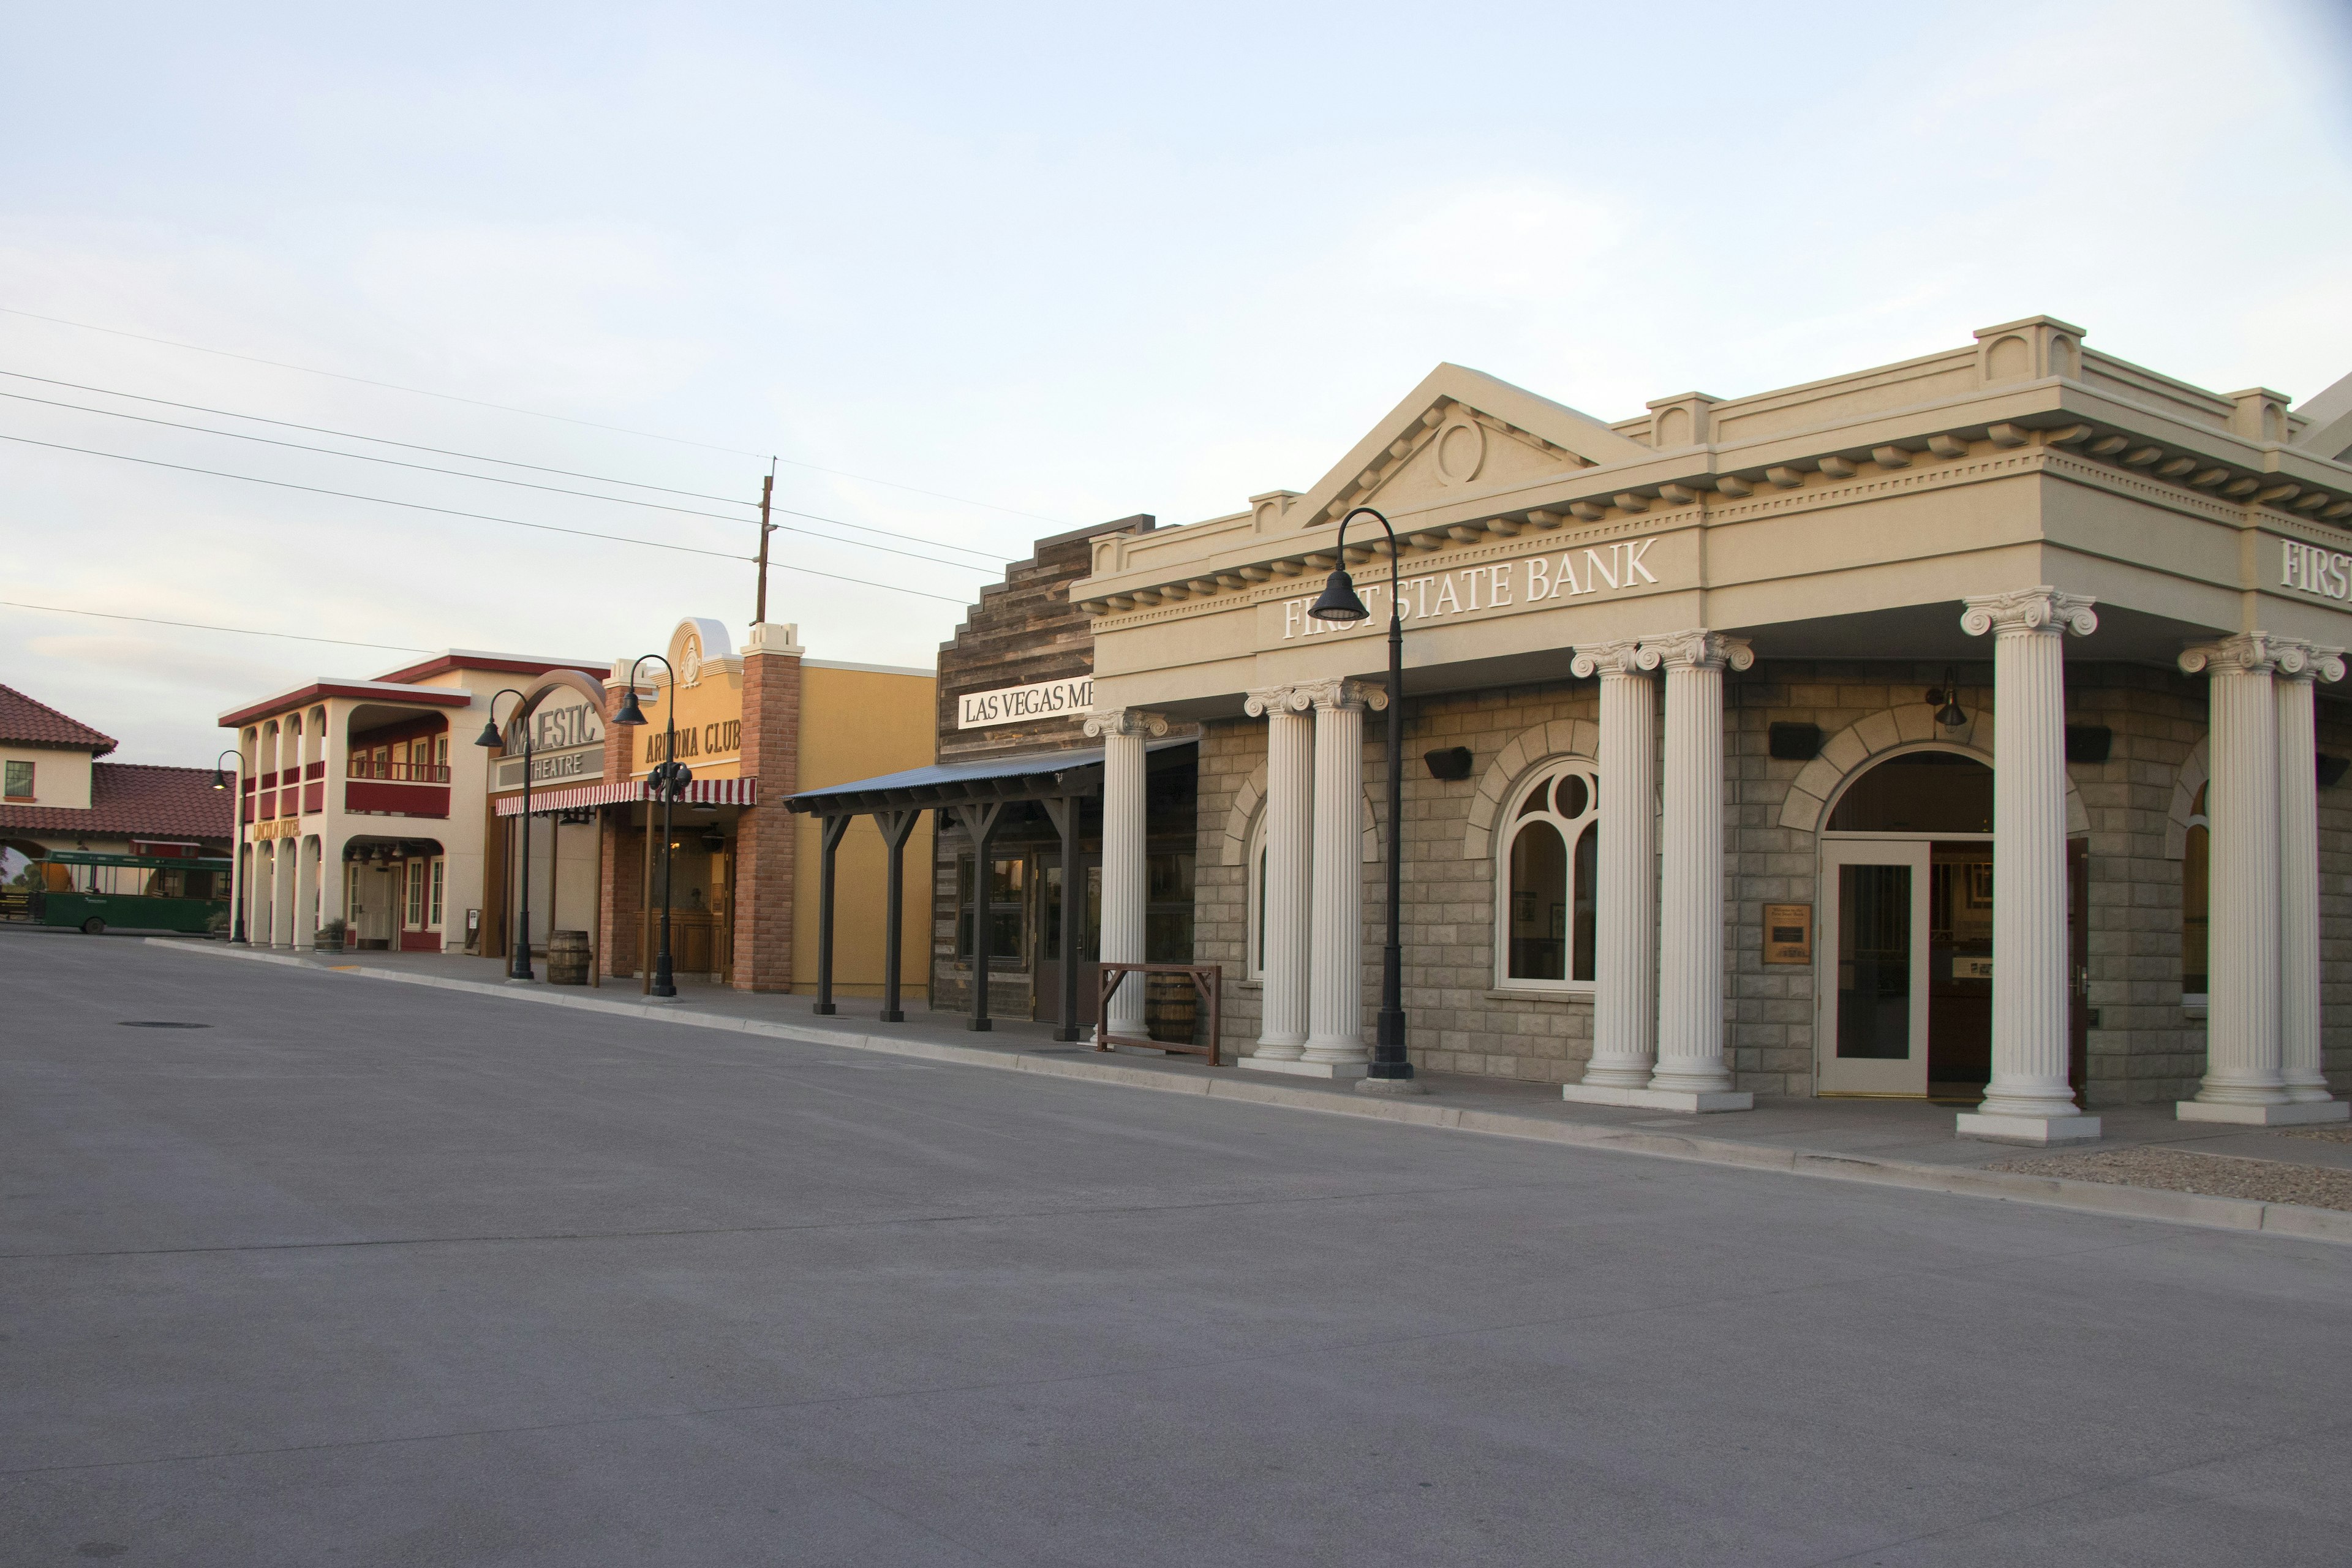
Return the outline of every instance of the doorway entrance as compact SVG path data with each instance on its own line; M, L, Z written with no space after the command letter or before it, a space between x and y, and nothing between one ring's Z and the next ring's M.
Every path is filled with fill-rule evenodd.
M1822 1095L1918 1098L1968 1104L1979 1102L1990 1076L1993 964L1992 770L1979 759L1953 752L1921 751L1895 755L1853 781L1832 811L1822 839L1816 993L1816 1092ZM2086 885L2084 845L2068 845L2071 1078L2079 1093L2085 1066Z

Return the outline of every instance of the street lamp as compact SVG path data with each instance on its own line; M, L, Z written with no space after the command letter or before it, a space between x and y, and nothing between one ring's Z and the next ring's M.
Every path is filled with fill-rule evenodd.
M1370 616L1346 568L1346 532L1355 516L1369 516L1379 521L1388 538L1391 581L1388 646L1386 768L1387 820L1386 936L1383 950L1381 992L1372 1060L1360 1087L1377 1092L1420 1092L1406 1049L1406 1019L1401 995L1401 937L1402 775L1403 696L1401 575L1395 535L1387 517L1374 509L1358 506L1341 518L1335 552L1339 559L1323 592L1307 614L1326 622L1354 623Z
M246 944L245 915L243 802L241 787L237 798L231 803L235 845L232 879L233 911L232 944ZM226 791L230 788L228 777L221 765L222 758L236 758L236 773L241 784L243 758L241 751L231 748L223 750L216 758L212 787L216 791Z
M530 725L522 725L524 770L521 811L521 840L519 903L519 939L510 944L509 979L528 982L535 979L530 955L530 863L531 755L534 751ZM499 748L503 743L495 721L495 706L498 696L515 695L519 707L525 701L523 694L514 689L502 689L491 695L484 729L475 743L483 748Z
M658 952L648 994L666 998L676 997L671 949L671 837L675 802L692 777L690 771L676 760L675 703L676 672L663 655L646 655L633 662L624 689L623 704L612 721L616 727L642 727L646 721L636 699L636 670L647 660L662 663L669 679L666 689L671 696L666 707L663 759L651 772L648 778L664 805L661 868L662 903Z

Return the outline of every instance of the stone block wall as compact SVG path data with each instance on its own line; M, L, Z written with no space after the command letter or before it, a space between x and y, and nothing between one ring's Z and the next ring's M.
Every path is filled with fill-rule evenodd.
M1496 858L1465 855L1465 828L1482 789L1502 797L1546 753L1540 735L1520 748L1528 766L1490 784L1489 771L1530 730L1597 717L1597 683L1563 682L1412 700L1405 731L1403 981L1414 1061L1431 1069L1559 1083L1580 1078L1591 1049L1590 998L1498 988L1494 952ZM2206 733L2204 681L2164 670L2076 661L2067 666L2068 722L2113 731L2108 761L2069 764L2088 848L2088 1104L2158 1103L2190 1095L2203 1068L2204 1025L2181 1002L2181 863L2167 849L2180 771ZM1811 1093L1815 1008L1812 966L1763 963L1761 907L1769 901L1818 905L1816 812L1809 799L1790 803L1810 763L1769 756L1769 727L1777 721L1816 724L1838 773L1862 765L1866 745L1838 738L1857 725L1873 743L1932 737L1990 748L1990 662L1958 666L1958 700L1970 722L1950 732L1934 727L1923 692L1944 682L1944 664L1767 661L1726 678L1727 1056L1739 1087L1767 1095ZM1201 746L1197 956L1227 965L1225 1010L1228 1048L1245 1055L1259 1028L1258 987L1245 978L1250 834L1262 789L1266 748L1263 721L1211 723ZM2352 781L2320 794L2326 1065L2340 1091L2352 1088ZM1365 864L1366 1037L1378 994L1383 885L1381 866ZM2320 751L2352 757L2352 704L2321 701ZM1473 752L1471 778L1451 783L1430 778L1422 753L1456 744ZM1366 782L1376 805L1383 800L1381 715L1366 721Z

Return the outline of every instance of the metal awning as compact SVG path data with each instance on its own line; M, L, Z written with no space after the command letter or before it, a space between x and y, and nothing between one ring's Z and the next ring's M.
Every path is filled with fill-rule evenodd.
M886 810L922 810L979 801L1008 801L1099 795L1102 785L1103 748L1099 746L940 763L802 792L786 799L792 811L824 816L851 816ZM1196 744L1198 736L1188 735L1147 742L1147 753Z
M623 783L531 791L529 805L533 815L609 805L658 800L648 779L636 779ZM677 798L679 804L757 805L757 778L753 777L693 780ZM495 799L496 815L503 818L522 815L523 796L518 793Z

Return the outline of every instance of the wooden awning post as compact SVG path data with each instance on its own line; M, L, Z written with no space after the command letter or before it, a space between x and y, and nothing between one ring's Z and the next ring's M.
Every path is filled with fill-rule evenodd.
M812 1012L822 1016L836 1013L834 993L835 928L837 848L854 817L843 815L821 818L821 850L818 923L817 999Z
M988 995L990 947L989 882L992 870L990 854L993 832L1003 810L1003 801L968 803L950 807L956 820L972 840L974 850L972 937L972 1009L966 1026L972 1032L992 1031Z
M875 816L886 845L887 865L885 906L886 911L884 993L880 1021L903 1023L905 1016L901 1005L904 847L924 813L918 808L877 811Z

